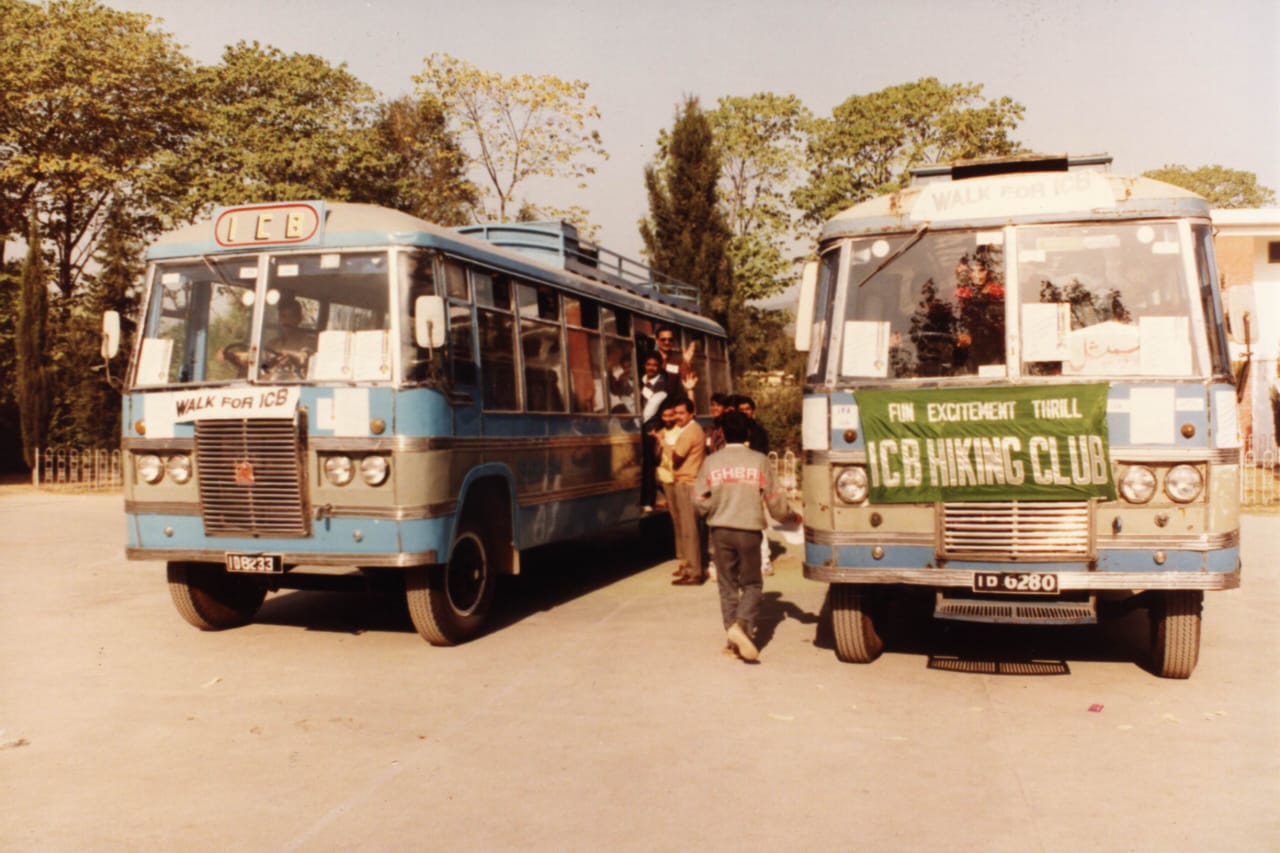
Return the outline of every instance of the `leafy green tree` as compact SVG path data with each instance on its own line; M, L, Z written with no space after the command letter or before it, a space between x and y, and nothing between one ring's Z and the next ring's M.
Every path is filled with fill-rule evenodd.
M151 17L114 10L91 0L54 0L43 6L17 0L0 0L0 207L0 228L9 236L34 209L53 251L54 281L62 297L71 297L103 231L107 211L119 204L147 210L165 183L161 165L169 151L180 147L192 125L191 64L170 35L151 31Z
M698 287L701 291L703 309L726 328L732 327L731 316L736 305L731 264L728 253L731 235L719 203L717 187L720 178L721 164L711 125L697 98L689 95L678 110L672 131L659 138L659 161L645 168L645 181L651 214L639 227L648 260L657 271Z
M439 224L450 226L467 224L479 200L479 188L467 178L468 159L448 127L448 119L437 100L403 96L380 104L377 125L379 146L390 154L384 175L356 199L386 205Z
M479 69L465 61L439 52L425 57L423 72L413 78L419 98L437 101L467 148L472 163L482 171L487 195L496 202L496 209L486 212L485 217L507 222L521 206L516 197L517 190L536 178L570 178L583 187L586 178L595 172L592 159L608 157L598 132L589 126L600 118L598 108L587 102L587 82L566 81L552 75L536 76L525 74L509 77ZM564 211L572 222L583 219L584 211ZM563 212L543 205L538 205L549 213Z
M1216 164L1199 167L1195 169L1179 164L1168 164L1159 169L1144 172L1143 176L1169 183L1194 192L1204 197L1215 208L1239 208L1262 207L1276 204L1275 191L1258 183L1256 173L1232 169Z
M17 400L20 412L20 430L24 461L29 467L34 466L36 449L44 445L47 433L50 408L48 370L46 360L46 336L48 316L48 280L41 247L41 236L37 219L32 215L27 236L27 256L22 271L16 343Z
M344 64L334 67L317 55L286 54L276 48L242 41L225 49L220 64L198 69L197 79L203 113L202 125L173 171L187 182L187 191L175 218L190 219L206 211L209 206L312 198L348 200L387 171L387 153L381 149L375 91L348 72Z
M932 77L894 86L866 95L853 95L835 108L831 118L815 119L808 151L810 177L808 183L796 191L792 198L808 222L819 223L845 207L874 196L903 188L909 181L909 169L922 164L1008 154L1019 150L1019 144L1011 136L1024 112L1024 106L1006 97L990 100L983 97L981 84L944 84Z
M804 148L812 116L796 96L759 93L746 97L721 97L715 110L708 112L722 163L721 198L726 220L733 236L729 248L737 294L745 300L769 296L784 288L794 269L786 255L795 217L789 196L794 189L804 163Z

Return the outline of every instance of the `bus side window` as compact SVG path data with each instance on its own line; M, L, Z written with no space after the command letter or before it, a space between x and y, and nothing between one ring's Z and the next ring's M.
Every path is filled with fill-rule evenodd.
M520 336L524 367L526 411L563 412L567 410L564 354L561 339L559 294L549 287L520 283L515 286L520 316Z
M603 413L605 409L605 365L601 355L600 316L599 306L592 301L566 295L563 299L565 318L571 398L571 410L575 413Z
M473 269L471 273L471 281L476 300L481 362L483 406L486 410L515 410L519 408L515 362L515 319L511 311L511 290L509 280Z
M444 284L449 320L449 370L454 386L473 386L479 383L475 351L475 323L470 302L470 292L466 267L452 260L444 260L440 267L440 277Z

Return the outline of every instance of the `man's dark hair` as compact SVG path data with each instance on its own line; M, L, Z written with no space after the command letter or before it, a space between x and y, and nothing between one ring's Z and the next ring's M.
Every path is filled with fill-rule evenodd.
M733 399L732 395L718 392L712 394L710 398L711 402L715 403L723 407L727 407L733 405L732 401Z
M747 442L750 429L750 419L746 414L734 409L729 409L722 415L720 423L726 443L735 444L742 444Z
M680 404L688 402L687 397L682 394L668 394L660 405L659 411L665 411L673 409Z
M740 406L744 404L749 405L754 411L757 407L755 402L752 397L745 395L736 395L736 405Z

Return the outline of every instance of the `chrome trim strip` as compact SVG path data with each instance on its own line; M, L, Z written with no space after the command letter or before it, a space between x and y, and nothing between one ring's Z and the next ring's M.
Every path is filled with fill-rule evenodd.
M163 438L123 437L121 446L124 451L140 453L164 451L176 451L191 452L194 448L194 438Z
M805 541L817 544L833 546L862 546L887 545L916 546L934 548L936 543L933 533L923 533L863 531L852 532L847 531L817 530L805 527Z
M1155 549L1201 551L1210 551L1239 546L1240 537L1238 529L1224 533L1183 535L1163 534L1144 536L1126 536L1123 542L1100 541L1097 550L1150 550ZM805 527L805 541L834 547L845 546L902 546L935 547L934 537L929 534L907 533L878 533L874 531L843 531L817 530ZM1062 560L1080 560L1080 554L1064 555ZM964 559L960 554L948 554L948 560ZM991 555L983 553L976 559L991 560Z
M1217 590L1238 588L1242 572L1238 569L1230 573L1188 572L1056 572L1060 590L1165 590L1188 589ZM874 584L898 584L971 589L974 570L926 569L854 569L804 563L804 576L811 580L833 583Z
M395 554L339 555L286 552L282 555L285 564L291 566L307 565L314 566L387 568L406 568L439 563L438 553L435 549L427 551ZM226 551L205 549L147 549L127 547L126 556L129 560L170 561L185 560L223 564ZM270 575L276 579L280 575Z
M1238 546L1240 541L1239 530L1234 530L1221 533L1210 533L1183 535L1173 534L1159 534L1126 536L1123 542L1100 543L1100 550L1151 550L1156 549L1198 551L1212 551Z
M1112 446L1109 450L1111 460L1116 463L1159 463L1182 464L1197 462L1227 465L1239 465L1241 452L1239 448L1151 448ZM804 461L806 465L867 464L867 459L865 450L805 450Z
M143 514L200 517L200 512L199 504L195 502L169 502L136 500L125 500L125 514Z

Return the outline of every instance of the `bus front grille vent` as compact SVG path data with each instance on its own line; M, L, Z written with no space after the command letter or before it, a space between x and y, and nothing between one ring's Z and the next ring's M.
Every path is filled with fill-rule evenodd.
M305 504L305 485L298 426L290 419L198 421L195 432L196 463L202 515L207 536L245 536L301 537L309 534L309 516Z
M1012 562L1030 562L1060 560L1091 560L1094 551L1091 503L1086 501L1013 502L969 502L943 503L941 511L940 556L952 559L967 559Z

